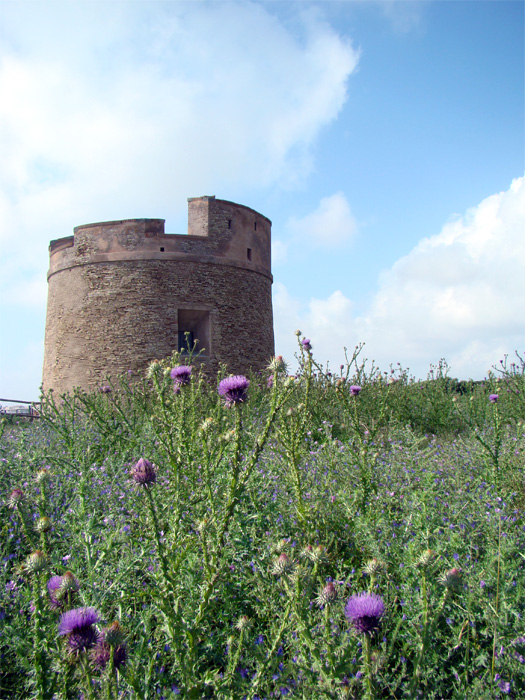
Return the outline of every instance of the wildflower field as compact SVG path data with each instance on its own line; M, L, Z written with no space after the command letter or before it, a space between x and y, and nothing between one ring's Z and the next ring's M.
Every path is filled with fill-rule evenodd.
M330 372L318 365L306 338L299 345L299 371L292 378L278 356L261 375L206 378L191 355L153 363L144 377L125 377L93 393L43 397L41 420L30 423L3 421L0 440L1 579L0 598L0 699L45 700L141 698L240 699L525 698L525 452L525 361L517 354L514 364L501 363L482 384L449 379L444 362L432 369L426 382L413 382L400 367L384 373L360 360L359 348L342 368Z

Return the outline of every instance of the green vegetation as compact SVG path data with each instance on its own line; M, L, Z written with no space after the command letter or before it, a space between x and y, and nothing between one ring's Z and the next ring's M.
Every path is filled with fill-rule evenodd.
M204 698L261 700L265 698L525 698L525 524L524 519L525 363L504 364L482 384L450 380L445 362L432 369L427 382L413 382L400 367L385 374L361 361L359 350L333 375L317 364L307 341L299 344L300 371L292 378L278 357L266 373L251 377L248 392L241 378L218 387L196 371L169 371L182 363L179 355L151 365L144 379L125 377L96 393L44 398L41 421L24 424L3 423L0 444L1 575L0 698L45 700L79 698Z

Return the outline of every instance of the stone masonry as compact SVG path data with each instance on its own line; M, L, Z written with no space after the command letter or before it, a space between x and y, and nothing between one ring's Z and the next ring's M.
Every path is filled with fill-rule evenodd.
M186 340L196 341L203 361L212 373L224 363L232 373L244 373L263 368L274 353L273 320L271 294L271 221L248 207L208 196L188 199L188 235L165 234L163 219L134 219L76 226L73 236L51 241L43 380L44 391L51 389L60 394L76 387L91 390L104 384L107 376L115 377L131 370L134 374L142 372L153 359L161 359L176 350L184 350Z

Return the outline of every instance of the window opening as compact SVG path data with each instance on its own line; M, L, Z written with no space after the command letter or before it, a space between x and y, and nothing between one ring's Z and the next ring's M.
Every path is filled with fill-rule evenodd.
M228 229L231 229L232 220L230 219L228 219Z
M164 252L165 250L165 248L164 247L160 247L160 252Z
M257 230L257 223L255 220L254 225L254 230Z
M251 248L247 248L247 259L250 261L252 261L252 250Z

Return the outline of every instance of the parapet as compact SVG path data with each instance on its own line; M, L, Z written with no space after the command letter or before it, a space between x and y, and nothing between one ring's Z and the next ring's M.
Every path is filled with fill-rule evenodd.
M248 269L271 278L271 220L246 206L208 196L188 199L188 234L166 234L164 219L130 219L81 225L75 228L73 236L52 241L49 247L50 263L48 278L59 271L80 265L135 260L174 260L212 263Z

